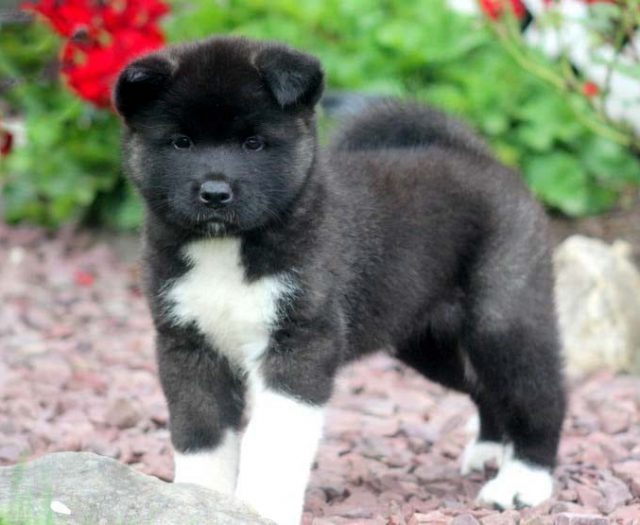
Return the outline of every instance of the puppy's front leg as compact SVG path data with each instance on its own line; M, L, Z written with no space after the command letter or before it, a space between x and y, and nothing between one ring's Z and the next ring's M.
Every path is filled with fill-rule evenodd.
M205 339L192 330L173 328L159 332L157 341L160 378L169 405L171 437L175 450L175 473L174 482L193 483L227 494L233 494L236 485L240 444L239 431L244 403L244 383L225 358L217 353Z
M320 327L330 326L329 334L316 329L314 324L297 322L296 328L284 330L274 337L273 346L267 353L257 369L251 372L248 378L250 419L242 440L239 475L236 495L260 513L281 525L298 525L303 507L305 491L318 443L321 437L324 417L324 408L331 395L336 370L340 362L341 342L338 337L339 329L326 323Z
M323 418L323 407L297 399L289 394L285 394L260 386L254 393L250 420L242 440L240 466L236 495L251 506L262 515L271 519L280 525L297 525L300 520L306 487L311 467L322 432Z

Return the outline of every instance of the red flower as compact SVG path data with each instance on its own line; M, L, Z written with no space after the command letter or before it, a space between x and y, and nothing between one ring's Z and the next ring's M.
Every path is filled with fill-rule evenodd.
M22 9L36 12L46 18L49 22L60 35L67 37L71 37L79 30L90 26L94 22L94 18L98 15L98 11L91 4L89 0L42 0L38 3L26 2L22 5Z
M110 41L107 45L102 45L92 42L86 43L69 40L62 51L62 71L66 76L70 87L82 97L100 107L109 107L111 97L111 89L119 73L129 62L142 54L155 50L164 45L164 38L160 30L154 27L148 27L144 33L137 30L125 28L116 30L109 35Z
M8 155L12 150L14 138L12 133L4 129L0 129L0 157Z
M22 8L34 11L47 18L56 31L67 39L62 51L62 72L71 88L79 95L99 107L110 106L111 88L119 73L128 63L142 54L158 49L166 41L156 22L170 10L163 0L43 0L37 4L25 3Z
M582 85L582 94L588 98L592 98L596 96L600 93L600 89L598 85L590 81L586 82Z
M522 0L478 0L481 8L487 16L494 20L497 20L503 16L505 9L509 9L512 11L516 18L521 19L526 16L527 10Z
M74 283L79 286L88 287L92 286L95 281L95 276L90 272L83 270L76 270L73 275Z
M104 5L102 13L103 25L109 31L115 31L123 27L138 28L142 29L156 24L160 18L169 12L169 7L160 0L121 0L120 2L112 1Z

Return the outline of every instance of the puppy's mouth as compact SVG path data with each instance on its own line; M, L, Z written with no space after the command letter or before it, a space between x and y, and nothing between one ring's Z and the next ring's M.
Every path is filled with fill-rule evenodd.
M207 236L211 236L216 237L226 235L230 233L230 226L226 223L221 221L215 220L211 220L199 225L198 229Z
M229 209L221 210L209 210L205 209L195 210L192 209L186 210L180 207L173 207L172 213L165 216L168 220L183 229L188 230L200 235L207 236L219 236L232 233L238 229L238 218L236 213Z
M237 229L238 220L236 214L231 210L211 210L195 213L191 219L193 229L208 236L219 236L231 233Z

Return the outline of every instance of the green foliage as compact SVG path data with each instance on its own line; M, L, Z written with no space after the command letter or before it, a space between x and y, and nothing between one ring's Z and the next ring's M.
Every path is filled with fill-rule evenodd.
M80 100L65 87L57 74L55 61L60 41L40 24L2 26L2 52L0 60L0 77L19 79L7 93L8 103L19 112L24 120L27 141L24 147L17 147L3 161L3 197L5 218L11 222L25 221L52 226L85 219L96 201L112 193L122 180L119 162L119 126L116 117L107 111L98 110ZM122 222L119 206L106 222L119 226Z
M5 182L6 214L8 220L13 221L25 219L32 222L56 225L68 220L82 218L84 210L90 207L99 193L111 191L119 179L118 156L118 124L111 115L93 109L63 90L39 90L41 94L28 99L44 101L43 105L31 105L25 112L28 147L18 149L7 158L8 177Z
M618 194L627 184L640 184L640 167L635 157L624 147L597 135L582 121L586 118L593 118L593 111L580 95L563 93L555 90L541 80L514 66L512 60L502 52L499 43L489 36L481 45L464 58L437 68L432 74L436 81L418 89L417 96L461 115L474 124L480 133L489 139L499 157L506 163L521 169L525 178L535 193L548 205L572 216L580 216L602 212L615 204Z
M595 134L587 121L595 117L593 109L579 95L560 92L517 66L482 20L451 12L442 0L432 0L428 3L393 0L365 4L359 0L226 0L175 0L164 26L172 43L218 34L233 34L284 41L318 55L326 69L329 88L417 98L462 116L487 137L499 157L508 164L519 167L533 190L546 204L569 215L578 216L600 212L612 206L625 185L640 183L640 171L636 158L622 146ZM136 225L140 213L121 177L119 169L117 119L109 113L91 109L64 89L57 78L42 78L59 44L46 30L36 25L13 32L0 28L3 40L0 64L0 76L40 77L37 82L26 82L11 91L11 103L27 117L28 145L8 157L5 187L6 214L10 221L27 220L53 225L90 216L122 228Z

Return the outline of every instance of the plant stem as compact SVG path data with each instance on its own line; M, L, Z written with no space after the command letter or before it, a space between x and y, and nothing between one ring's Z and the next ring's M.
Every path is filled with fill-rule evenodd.
M489 23L489 27L499 39L504 48L520 67L554 87L570 99L576 94L579 83L565 55L563 65L565 76L557 74L553 69L542 64L539 59L532 58L531 53L527 51L518 28L514 26L514 16L510 13L503 22ZM598 109L592 102L590 105L599 117L597 120L589 117L571 102L569 105L580 123L597 134L635 151L640 151L640 138L634 135L619 130L617 126L610 121L604 112L604 104Z

